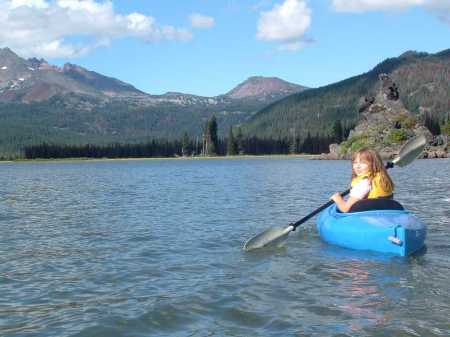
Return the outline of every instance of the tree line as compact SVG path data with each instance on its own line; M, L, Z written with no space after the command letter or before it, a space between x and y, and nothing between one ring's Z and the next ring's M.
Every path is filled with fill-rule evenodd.
M327 152L330 141L329 137L315 136L308 135L302 143L298 138L294 146L289 138L280 139L267 139L255 137L243 137L238 141L233 141L229 139L218 139L216 144L214 153L203 153L200 145L194 141L190 140L176 140L172 141L168 140L154 140L148 143L130 144L93 145L95 144L77 145L55 144L44 143L37 145L32 145L24 147L24 157L27 159L48 159L71 158L137 158L158 157L203 156L248 155L282 154L305 153L317 154Z
M32 145L24 147L24 155L26 159L88 158L133 158L156 157L214 156L237 155L295 154L303 153L316 154L328 152L330 143L339 143L347 137L352 126L344 127L340 120L335 122L333 128L333 133L329 135L314 134L308 133L305 138L295 134L295 131L283 138L264 138L253 136L244 136L240 128L230 127L227 138L219 138L217 120L213 115L204 125L201 143L198 137L192 140L185 131L180 140L154 139L146 143L124 144L118 143L106 145L97 145L93 144L77 145L43 143L38 145Z
M46 143L24 147L24 155L26 159L83 158L133 158L156 157L203 156L248 155L283 154L296 154L300 153L317 154L327 152L330 144L340 140L336 137L344 137L345 130L336 125L336 135L322 135L318 134L312 135L308 133L306 137L288 137L274 139L270 138L261 138L254 136L244 136L239 128L230 128L227 138L220 139L217 135L217 122L214 115L204 127L202 142L189 138L188 134L184 133L180 140L167 140L155 139L147 143L98 145L91 144L81 145L52 144Z

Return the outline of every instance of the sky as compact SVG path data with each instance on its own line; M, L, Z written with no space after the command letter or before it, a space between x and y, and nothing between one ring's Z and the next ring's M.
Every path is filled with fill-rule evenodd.
M251 76L278 77L287 81L310 87L324 86L368 71L386 58L399 56L408 49L433 53L450 48L450 0L204 0L0 0L0 47L9 47L20 56L44 58L50 63L60 65L69 62L128 83L145 92L156 95L170 91L188 93L203 96L213 96L224 94Z

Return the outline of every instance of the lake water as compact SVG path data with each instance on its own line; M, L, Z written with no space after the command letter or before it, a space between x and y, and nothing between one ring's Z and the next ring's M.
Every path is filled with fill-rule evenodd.
M291 234L283 248L244 253L242 246L246 239L272 226L282 226L297 220L324 203L333 192L346 189L350 168L348 161L317 161L286 157L225 160L186 160L98 161L27 163L2 163L0 169L0 336L93 336L445 336L450 336L450 160L418 160L407 167L390 170L397 187L396 198L428 225L427 250L416 256L403 258L334 247L323 243L316 233L314 219Z

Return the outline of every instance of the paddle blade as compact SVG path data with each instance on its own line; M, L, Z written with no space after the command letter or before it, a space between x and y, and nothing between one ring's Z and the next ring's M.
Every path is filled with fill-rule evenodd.
M392 162L397 166L403 167L409 164L417 158L421 154L427 143L426 137L424 135L420 135L408 141L401 149L399 154Z
M289 226L284 228L272 228L265 231L255 236L247 241L244 245L243 250L248 251L268 246L278 246L282 244L286 240L288 235L294 228L293 226Z

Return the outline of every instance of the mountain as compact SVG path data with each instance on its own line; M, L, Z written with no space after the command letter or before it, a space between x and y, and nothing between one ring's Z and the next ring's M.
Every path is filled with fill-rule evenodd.
M49 64L43 59L32 58L27 60L21 58L8 48L0 49L0 101L31 103L32 102L47 100L53 96L64 95L70 93L100 98L104 96L107 97L122 97L146 95L130 85L113 78L107 77L97 73L72 64L67 63L61 68Z
M256 77L251 77L228 92L225 96L232 99L255 98L261 100L282 98L281 97L306 90L308 88L285 81L275 77L266 77L254 76Z
M145 92L140 91L131 85L123 82L114 78L108 77L92 71L86 69L77 65L66 63L63 67L62 72L65 76L69 77L78 82L101 91L104 95L111 96L124 96L141 95L145 95Z
M79 144L87 143L140 142L155 138L179 138L185 131L192 137L200 137L206 121L215 113L219 124L219 134L225 135L231 125L242 124L254 114L265 106L294 92L306 89L276 78L252 77L226 94L209 97L173 92L160 95L152 95L141 91L129 84L70 63L60 67L55 66L42 59L32 58L25 60L6 47L0 51L0 153L18 153L23 146L44 142Z
M326 134L331 132L334 121L340 120L348 124L354 124L359 118L359 108L376 95L379 87L379 75L383 73L388 74L400 89L399 95L406 108L414 114L421 118L428 113L439 119L444 118L450 111L450 49L434 54L430 54L421 52L409 51L397 57L385 60L366 73L326 86L291 95L267 106L252 116L244 126L244 132L248 134L269 137L285 137L295 130L296 135L305 137L308 132Z
M151 95L137 89L131 85L114 78L108 77L74 64L67 63L61 68L49 64L43 59L31 58L27 60L21 58L8 48L2 48L0 52L0 101L17 102L32 102L46 100L54 96L61 96L69 93L105 99L117 98L138 101L145 105L168 103L183 105L209 104L214 105L221 103L230 104L234 101L259 101L263 103L272 102L293 93L303 91L306 87L290 83L277 78L251 77L226 94L213 97L205 97L182 93L170 92L163 95Z

